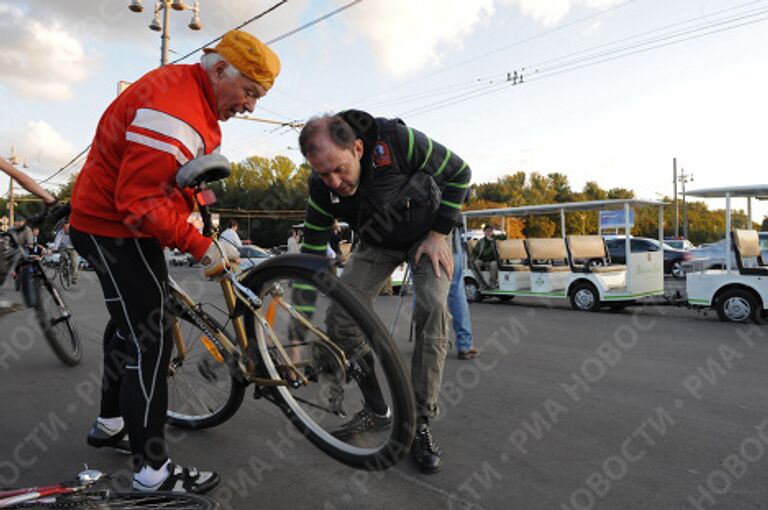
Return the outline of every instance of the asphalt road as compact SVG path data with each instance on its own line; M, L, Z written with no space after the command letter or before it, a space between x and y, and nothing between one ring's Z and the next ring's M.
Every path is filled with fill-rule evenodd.
M332 460L295 433L284 417L268 402L248 400L233 419L214 429L192 433L168 429L170 448L174 462L219 470L224 481L213 494L227 508L344 508L629 509L717 508L756 509L768 507L768 402L763 395L768 382L768 328L719 323L712 313L705 315L682 308L646 306L621 312L580 313L570 310L565 301L514 301L506 304L492 300L471 306L476 343L484 352L474 361L458 361L453 350L446 365L441 418L434 426L435 437L447 456L444 471L431 477L420 474L407 462L380 474L356 471ZM102 329L107 317L93 273L87 273L68 295L85 343L85 361L76 368L64 368L35 330L33 314L26 311L0 318L0 486L27 485L69 479L85 464L118 475L117 484L123 483L129 466L127 457L86 447L85 434L97 413ZM196 270L185 268L171 270L193 293L206 298L215 294L215 284L199 282ZM377 301L377 311L390 324L398 298L384 297ZM411 356L406 317L398 324L397 339L406 360Z

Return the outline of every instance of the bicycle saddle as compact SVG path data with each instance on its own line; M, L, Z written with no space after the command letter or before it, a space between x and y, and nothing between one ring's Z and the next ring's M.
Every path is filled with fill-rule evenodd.
M222 179L228 177L231 172L231 167L227 158L220 154L215 153L197 157L193 159L181 166L176 175L176 182L180 188L191 188L203 182L210 182Z

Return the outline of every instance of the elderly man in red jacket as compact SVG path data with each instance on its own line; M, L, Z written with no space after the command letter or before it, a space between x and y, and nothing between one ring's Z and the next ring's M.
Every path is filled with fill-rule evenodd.
M134 489L205 493L220 481L216 472L182 468L170 462L165 444L164 426L167 409L167 369L173 341L165 310L168 280L163 247L177 248L191 254L208 269L221 263L221 251L186 220L193 208L192 196L175 185L175 176L180 166L192 159L218 150L222 136L218 124L240 113L252 112L257 100L269 91L281 67L278 57L256 37L241 31L230 31L215 48L207 48L200 64L164 66L149 73L133 84L110 105L100 119L89 155L73 189L70 238L78 251L89 260L97 272L110 316L117 326L116 336L105 339L101 411L88 436L88 444L97 447L125 447L127 433L135 462Z

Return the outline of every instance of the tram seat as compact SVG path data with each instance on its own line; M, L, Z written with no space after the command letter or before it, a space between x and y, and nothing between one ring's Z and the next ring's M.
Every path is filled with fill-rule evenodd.
M565 243L562 238L531 238L525 240L525 246L528 253L529 266L532 272L570 272L570 268Z
M497 246L499 257L499 270L510 271L529 272L531 266L527 265L528 259L528 254L526 250L524 241L521 239L507 239L505 240L497 241Z
M610 265L610 257L605 245L604 239L598 235L569 235L567 238L567 248L570 255L569 262L572 271L580 273L604 273L626 271L626 265ZM590 264L589 261L599 261L599 264Z
M756 231L747 229L737 229L732 231L732 238L733 246L736 256L737 266L740 274L749 275L757 275L768 276L768 267L763 260L759 242L759 236ZM755 257L757 261L757 266L745 266L744 259Z

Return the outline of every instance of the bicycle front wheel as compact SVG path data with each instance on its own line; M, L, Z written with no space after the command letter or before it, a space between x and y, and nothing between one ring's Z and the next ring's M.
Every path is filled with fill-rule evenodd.
M35 502L17 508L59 508L123 510L142 509L206 510L216 510L220 508L219 502L200 495L185 493L156 492L152 493L134 491L126 492L99 491L95 492L74 493L60 496L41 502Z
M38 275L35 279L35 285L37 289L37 299L35 306L37 317L46 339L59 359L68 366L75 366L82 360L82 346L75 320L60 292L44 275ZM43 268L38 268L41 274Z
M256 343L265 377L282 380L284 385L262 387L261 391L270 395L300 432L319 448L336 460L359 469L379 470L391 467L407 454L413 438L415 426L414 396L404 364L392 339L372 309L361 301L348 287L328 271L314 271L286 264L256 269L248 278L248 285L263 301L258 314L251 314L246 323L249 340Z

